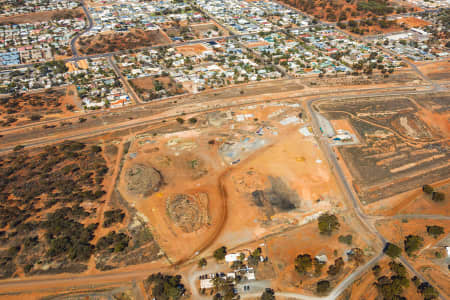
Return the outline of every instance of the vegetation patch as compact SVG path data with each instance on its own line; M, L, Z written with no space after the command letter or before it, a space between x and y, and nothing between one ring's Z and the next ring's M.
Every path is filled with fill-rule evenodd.
M170 41L165 34L158 30L146 31L139 29L135 29L128 32L125 32L105 34L101 34L94 36L81 37L78 43L79 51L83 54L88 54L103 53L151 46L162 44L170 43Z
M0 277L9 277L21 268L27 273L33 273L54 272L59 269L72 265L73 266L87 261L96 250L91 242L99 224L90 221L89 217L95 215L95 208L86 209L96 205L104 193L102 184L108 169L100 152L94 150L79 142L65 142L56 146L48 146L38 153L29 153L22 149L0 159L0 228L2 244L11 248L0 253Z
M150 299L155 299L174 300L179 299L185 294L186 290L184 286L181 281L182 278L181 275L174 275L176 276L161 274L163 273L157 273L149 276L144 282L144 286L149 295L151 295Z
M71 104L63 105L63 98L66 94L65 89L50 89L42 93L14 94L10 96L6 97L0 99L0 126L9 126L22 119L35 122L40 120L47 115L66 113L72 111L74 107Z

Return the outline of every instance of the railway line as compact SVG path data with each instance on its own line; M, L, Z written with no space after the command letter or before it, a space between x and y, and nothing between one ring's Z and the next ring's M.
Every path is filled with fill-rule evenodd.
M414 88L407 90L403 88L388 91L384 88L373 88L359 91L359 95L353 95L344 89L337 96L335 91L330 98L328 91L314 96L308 95L313 98L307 101L307 108L309 112L315 133L318 138L319 144L326 155L336 174L347 197L350 201L352 209L366 228L377 237L382 247L387 241L371 224L371 217L366 215L363 211L358 200L346 179L333 151L332 146L327 143L321 136L315 111L312 106L314 102L326 99L332 99L339 100L352 98L371 97L399 96L428 93L431 91L415 91ZM22 291L38 289L42 286L50 284L54 287L64 287L69 286L74 287L86 284L95 280L96 284L115 282L119 283L125 280L141 279L152 273L169 269L171 267L149 267L148 268L129 271L125 271L120 269L108 272L88 275L73 275L57 276L50 278L13 279L0 282L0 294L10 289L15 290L19 288ZM152 125L173 120L180 116L210 112L253 104L280 101L289 101L307 97L307 94L302 96L276 97L269 99L253 99L236 103L226 103L217 107L202 109L195 109L189 112L181 111L165 117L151 118L122 123L86 132L74 133L69 130L65 135L57 137L51 137L35 140L24 141L24 145L28 147L37 147L69 139L83 139L121 130L147 125ZM325 298L312 297L305 295L280 292L276 295L292 298L309 300L316 299L335 299L363 273L383 256L382 250L377 255L346 278ZM203 245L193 256L176 264L178 268L191 264L195 256L207 249L207 245ZM414 274L423 281L427 280L402 256L401 262ZM201 101L185 104L187 106L202 103L206 105L209 101ZM9 152L13 146L0 148L0 152ZM212 237L212 241L216 238Z

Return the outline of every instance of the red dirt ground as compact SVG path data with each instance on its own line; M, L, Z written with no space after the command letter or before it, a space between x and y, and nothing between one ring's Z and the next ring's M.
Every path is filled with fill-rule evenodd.
M422 27L426 26L431 25L431 22L414 17L406 17L397 20L395 21L399 24L404 24L408 26L409 27Z
M441 203L437 203L431 200L429 195L423 193L422 188L418 188L389 198L369 204L365 208L366 212L372 215L379 215L390 216L411 214L438 215L443 215L450 216L450 210L448 210L448 205L445 201ZM441 191L448 195L450 194L450 180L445 180L441 182L433 184L432 185L436 190Z
M210 50L209 48L202 44L195 44L191 45L187 45L179 46L175 48L178 53L180 53L185 56L199 55L208 50Z
M80 8L71 10L67 9L66 10L48 11L37 12L28 14L11 16L9 17L0 17L0 24L7 24L12 23L16 24L29 23L43 22L51 20L56 17L73 18L85 17L84 11Z
M104 53L109 52L130 49L134 49L142 47L164 44L170 44L171 42L169 38L161 30L145 31L138 29L123 33L105 33L94 36L83 37L78 40L77 46L79 51L84 54Z
M450 294L450 287L448 284L448 270L447 265L441 266L433 261L433 258L429 252L433 253L440 248L435 246L439 241L445 237L445 234L436 239L426 233L426 225L438 225L443 227L447 234L450 227L450 220L438 220L412 219L405 223L404 220L396 219L394 220L383 220L377 222L377 227L380 232L387 240L392 242L403 248L404 246L403 242L406 236L411 234L421 236L424 240L422 248L415 252L411 258L404 251L403 254L407 260L429 280L432 285L439 289L442 294L449 296ZM440 274L445 266L446 277ZM430 276L435 274L437 276Z

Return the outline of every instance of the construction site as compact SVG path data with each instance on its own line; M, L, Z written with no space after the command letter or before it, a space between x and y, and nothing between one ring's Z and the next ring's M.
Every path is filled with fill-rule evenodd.
M446 11L424 11L411 3L388 1L282 1L258 0L132 1L94 0L77 2L48 0L52 6L46 12L46 0L5 1L1 9L1 41L6 50L0 53L0 228L0 299L63 300L249 300L449 299L450 227L450 103ZM28 60L26 53L39 51L44 55L35 62ZM47 52L61 60L45 61ZM57 41L67 50L53 49ZM409 26L414 32L396 32Z

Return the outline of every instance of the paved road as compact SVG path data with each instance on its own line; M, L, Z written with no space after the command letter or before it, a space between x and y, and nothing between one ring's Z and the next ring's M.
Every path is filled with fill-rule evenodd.
M352 208L362 223L383 243L383 247L386 245L387 241L370 222L370 216L365 215L360 205L359 201L353 192L353 190L346 178L334 152L331 145L328 143L328 139L318 138L319 142L334 170L339 181L343 187L347 197L351 200ZM307 102L307 107L312 119L313 129L315 132L316 136L321 136L321 133L317 116L318 113L312 108L312 104L321 99L314 99ZM402 255L399 259L411 273L418 277L421 281L425 282L427 281ZM354 281L352 280L347 281L345 279L341 287L341 284L336 287L330 295L337 297ZM382 94L376 96L393 96L390 94ZM445 299L444 296L440 295L440 299ZM364 269L366 269L370 266L366 265ZM353 277L354 273L348 277Z
M146 270L144 271L133 271L107 274L103 273L101 274L78 277L72 277L56 279L46 279L42 280L38 279L21 280L13 282L9 281L0 283L0 287L9 286L31 286L38 287L43 285L52 284L56 281L61 283L68 282L72 284L76 281L92 279L96 281L101 280L117 280L125 278L144 276L157 270ZM345 192L351 201L353 208L360 220L371 232L375 234L384 245L387 240L368 222L369 217L365 215L361 208L358 200L355 196L352 189L346 179L334 153L331 145L327 143L326 139L319 139L319 143L331 164L332 164L343 187ZM327 297L315 297L291 293L279 292L277 295L291 298L312 300L321 299L335 299L364 272L384 255L380 253L343 280ZM71 46L74 57L65 60L68 61L76 61L89 58L107 57L109 61L112 55L124 53L128 51L119 51L101 54L85 56L79 56L75 44L80 35L92 29L93 25L92 19L83 1L82 6L86 14L89 25L85 30L72 39ZM144 124L151 124L160 122L168 118L159 118L149 121L135 122L130 125L124 124L88 134L101 134L113 130L118 130L138 126ZM233 34L227 37L213 38L186 42L175 44L176 46L187 45L224 39L233 39L247 34ZM307 106L313 121L313 126L317 136L320 136L320 131L316 114L311 106L313 102L321 99L322 98L308 101ZM407 64L419 74L423 78L432 84L435 91L443 89L439 85L426 78L415 65L407 61ZM423 281L426 281L424 277L414 269L404 257L399 258L405 266L413 273ZM50 141L53 143L59 140L83 138L85 134L78 134ZM166 46L174 46L174 44L146 47L146 49L154 49ZM244 294L243 298L259 296L260 295ZM197 110L196 113L205 112L218 109ZM35 65L33 64L16 66L20 68ZM29 144L28 146L39 145L40 142ZM117 73L117 67L113 62L112 65ZM384 96L389 96L389 94L381 94ZM181 113L173 116L174 117L181 115ZM364 96L374 96L372 95L361 95ZM233 105L223 107L230 107L235 105Z
M380 253L365 264L356 269L352 274L348 276L336 286L330 294L324 297L305 295L297 293L283 292L276 292L274 296L278 296L287 298L307 300L334 300L338 298L345 290L369 268L376 264L384 255L383 253ZM255 298L261 296L261 293L249 293L245 294L240 294L241 298Z
M84 1L85 0L81 1L81 5L84 11L87 18L88 24L88 25L84 30L80 32L71 40L70 44L72 52L72 54L74 57L78 57L78 51L76 47L76 42L81 35L91 30L93 26L93 21L87 8Z
M86 275L47 279L21 279L4 281L0 283L0 289L4 290L9 287L13 288L19 286L25 289L37 289L41 286L49 284L56 286L65 286L69 280L74 287L87 281L85 279L90 279L97 283L107 281L119 281L125 278L141 278L149 274L159 270L150 268L143 271L142 270L136 271L124 272L119 270L118 273L104 273L93 275ZM321 298L289 293L276 293L282 296L290 297L298 299L335 299L364 272L384 255L380 253L347 277L333 290L329 296L325 298ZM371 230L375 231L375 233L384 244L387 241L367 222L367 218L360 208L358 200L356 199L344 177L339 165L332 154L331 146L327 145L326 152L333 163L334 161L334 167L340 179L344 181L345 186L353 207L363 223ZM156 119L139 122L135 122L131 124L120 124L105 130L100 130L100 133L112 130L116 130L138 126L144 124L151 124L160 122L168 118L158 118ZM315 129L317 132L317 121L311 106L313 102L325 99L330 99L322 96L308 102L308 108L315 124ZM423 281L425 280L404 258L400 258L406 267ZM389 94L383 93L375 93L363 95L367 97L397 95L403 95L406 93L393 93ZM84 134L79 134L74 136L67 136L59 139L62 140L76 138L83 138ZM218 108L203 110L196 111L196 113L217 110ZM254 101L237 104L234 106L247 105L256 101ZM334 97L340 99L349 98L349 96ZM251 295L246 293L245 298ZM52 144L57 140L51 140ZM173 115L173 119L178 115Z
M117 77L119 77L128 92L128 94L132 97L135 104L142 103L142 102L139 97L135 91L131 86L127 78L125 78L116 63L113 57L110 56L107 58L108 62L113 69Z
M97 129L91 128L88 132L82 133L75 133L70 130L64 135L60 133L56 134L57 138L50 135L44 137L26 140L17 141L15 145L20 144L26 147L42 146L59 142L70 139L71 140L81 139L85 138L98 136L103 134L144 125L151 125L161 121L166 120L184 115L183 111L180 112L163 118L151 119L148 118L152 115L146 116L147 120L142 120L136 119L132 120L128 120L118 124L112 124L106 128ZM220 107L190 111L188 113L203 113L220 109L228 108L245 104L253 104L261 102L297 99L300 97L317 96L322 96L316 99L331 99L323 97L330 94L336 95L335 91L332 92L306 93L305 94L279 98L275 97L269 100L253 100L242 102L238 104L228 105L224 105ZM391 90L391 95L403 95L412 93L416 94L427 93L426 91L420 92L411 92L411 88L400 88L395 89L397 93L392 93L392 87ZM152 105L151 101L150 103L142 104L138 106L132 106L114 109L111 113L120 113L120 111L132 111L137 108L143 106ZM367 89L361 89L361 92L379 92L384 91L388 93L389 89L383 88L371 88ZM6 146L0 148L0 152L7 152L12 150L15 146ZM342 89L339 93L346 93L353 92L353 89ZM363 96L342 96L339 98L359 98ZM196 101L192 103L188 103L185 105L194 105L200 103ZM10 128L9 133L10 135L16 129ZM80 117L78 116L68 118L77 119ZM47 122L55 122L60 120L51 120ZM379 96L386 94L370 94ZM30 128L33 124L29 124L26 128ZM199 101L205 104L209 101ZM42 126L43 124L39 122L38 127ZM180 101L177 105L183 105ZM99 112L99 114L106 113L104 112ZM22 127L16 130L24 129ZM215 101L213 98L211 101Z

